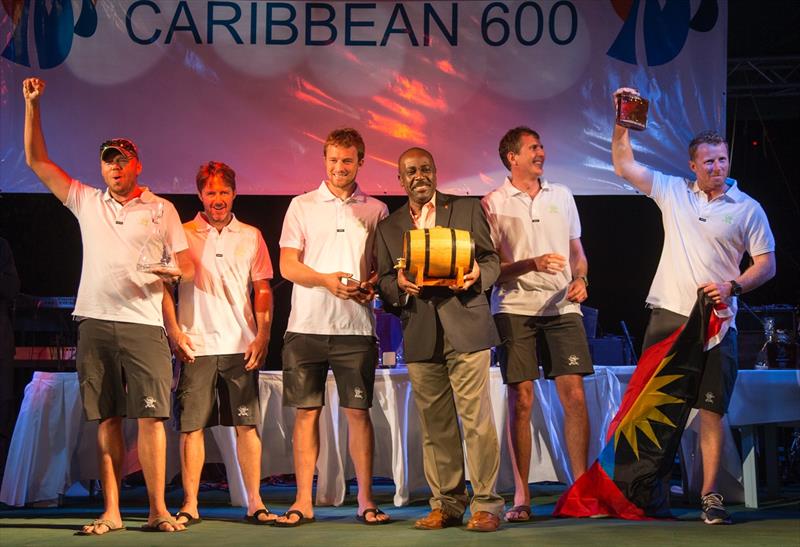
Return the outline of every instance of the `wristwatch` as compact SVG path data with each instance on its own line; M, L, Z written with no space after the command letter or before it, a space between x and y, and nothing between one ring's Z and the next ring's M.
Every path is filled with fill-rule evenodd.
M589 285L588 278L587 276L579 276L575 278L575 280L579 279L583 281L585 285L585 286L587 289Z
M743 290L742 286L734 280L729 281L729 282L731 286L731 295L737 297L741 295Z

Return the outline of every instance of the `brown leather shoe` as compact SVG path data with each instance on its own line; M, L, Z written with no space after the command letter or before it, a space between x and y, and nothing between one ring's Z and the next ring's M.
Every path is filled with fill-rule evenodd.
M428 515L419 519L415 522L415 529L433 530L462 525L462 518L449 515L440 509L437 508L432 510Z
M497 530L500 525L500 521L499 517L492 513L485 511L478 511L472 515L467 524L467 530L479 532L492 532Z

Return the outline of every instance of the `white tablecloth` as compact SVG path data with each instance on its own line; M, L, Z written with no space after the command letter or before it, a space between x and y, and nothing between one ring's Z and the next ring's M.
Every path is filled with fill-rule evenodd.
M95 444L96 423L83 421L76 373L36 373L28 386L15 429L0 495L0 501L15 507L38 501L58 499L74 482L98 478ZM371 415L375 430L374 475L392 478L396 486L394 503L399 506L428 495L423 471L420 430L407 373L403 368L377 371ZM554 382L541 380L535 383L536 400L532 418L533 440L530 482L555 481L567 483L572 481L563 439L563 417ZM345 416L339 410L335 385L330 375L326 388L327 404L322 414L316 502L320 505L341 505L346 492L345 479L355 476L347 451L347 428ZM291 438L295 411L281 406L282 386L280 373L269 371L260 374L262 422L261 432L264 449L262 457L262 476L294 473ZM595 374L585 378L586 399L591 422L590 461L594 459L602 448L604 434L617 409L633 367L598 367ZM232 428L214 427L207 436L207 461L225 463L227 471L232 505L244 505L244 489L235 454L235 437ZM501 441L501 466L497 490L508 492L514 489L506 434L506 393L497 368L491 369L491 392L495 424ZM728 430L723 465L728 477L723 492L731 501L742 498L742 464ZM740 424L752 396L750 382L764 378L742 373L765 371L741 371L731 407L731 423ZM690 423L684 436L683 451L690 485L699 481L699 460L694 457L696 441L692 436L694 424ZM128 448L124 472L129 473L140 469L136 453L136 426L134 420L126 420L125 435ZM179 473L178 435L168 424L167 478ZM796 407L798 398L773 404L777 412ZM770 392L774 402L782 392L772 386ZM797 386L797 377L787 383L788 377L779 382Z

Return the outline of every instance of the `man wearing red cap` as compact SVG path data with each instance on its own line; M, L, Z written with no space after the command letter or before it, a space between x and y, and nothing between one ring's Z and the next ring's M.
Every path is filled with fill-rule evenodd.
M23 81L23 94L26 102L24 142L27 163L43 183L78 218L83 242L82 271L74 315L80 322L76 362L84 411L88 420L99 421L97 438L100 477L104 499L104 513L77 533L84 535L99 535L124 529L119 507L120 482L125 451L122 427L122 417L136 418L138 423L138 454L147 487L150 509L145 531L174 532L185 528L170 517L164 499L165 480L166 438L163 421L170 416L171 357L162 317L162 297L165 283L192 276L192 266L186 255L187 242L177 213L172 204L137 184L142 167L136 146L128 139L114 139L102 143L100 153L102 176L107 187L105 191L88 186L72 178L49 158L41 126L39 101L46 85L38 77ZM161 232L167 257L175 250L179 265L139 271L137 261L143 248L156 231Z

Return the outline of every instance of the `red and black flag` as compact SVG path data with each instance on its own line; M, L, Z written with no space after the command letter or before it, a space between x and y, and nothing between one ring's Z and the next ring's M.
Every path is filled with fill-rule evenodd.
M698 395L699 383L705 363L705 352L722 340L734 314L724 305L714 309L710 300L706 299L701 290L698 294L698 300L686 324L662 341L649 347L642 356L625 392L621 405L608 430L605 446L597 460L560 498L554 510L554 516L585 517L600 515L637 520L669 516L669 481L675 456L686 421Z

